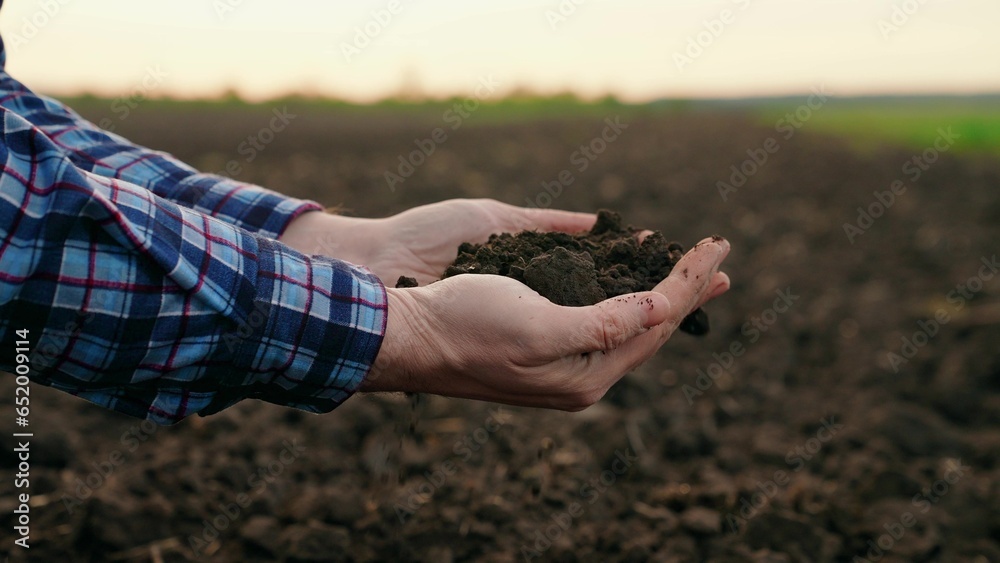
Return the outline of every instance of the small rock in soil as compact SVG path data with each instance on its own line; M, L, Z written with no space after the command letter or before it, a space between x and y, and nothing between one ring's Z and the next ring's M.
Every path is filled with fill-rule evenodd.
M278 537L281 530L281 526L276 518L268 516L253 516L248 521L240 530L240 535L249 546L258 549L262 549L269 554L277 554L280 543Z
M350 544L350 535L348 529L341 526L327 526L314 521L306 525L295 525L287 528L282 535L282 539L287 546L287 561L292 562L347 561Z
M692 507L681 514L680 521L682 527L694 533L704 535L713 535L719 533L721 525L721 516L717 511L702 507Z

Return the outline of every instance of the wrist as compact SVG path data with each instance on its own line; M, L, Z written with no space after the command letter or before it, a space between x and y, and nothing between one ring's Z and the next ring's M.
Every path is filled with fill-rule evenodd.
M420 331L419 327L429 326L412 294L412 290L391 288L386 287L387 305L387 323L380 350L368 374L358 390L362 392L421 392L421 351L426 352L426 346L421 350L420 339L427 330Z

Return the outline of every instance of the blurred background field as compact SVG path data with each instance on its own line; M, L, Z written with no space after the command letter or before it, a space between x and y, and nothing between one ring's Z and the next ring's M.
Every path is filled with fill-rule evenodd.
M582 103L563 98L506 100L478 108L453 131L441 117L454 103L393 102L371 107L292 98L265 103L143 101L122 120L114 99L69 100L83 115L143 144L167 150L206 172L239 163L237 177L364 216L383 216L451 197L491 197L519 205L539 201L543 185L568 168L576 179L551 205L575 210L616 209L631 223L656 229L688 245L712 233L724 234L734 247L725 267L734 281L730 294L707 306L714 330L703 339L678 334L654 359L622 380L601 403L579 414L504 407L501 428L484 434L492 405L433 397L357 396L328 416L312 416L254 401L168 428L152 429L48 389L34 387L37 455L33 472L34 557L80 561L858 561L991 561L1000 559L1000 464L1000 289L993 278L980 277L1000 238L1000 174L995 145L955 142L914 182L901 167L933 145L938 127L969 131L963 123L979 100L829 101L787 139L776 131L775 120L808 106L805 96L759 102ZM402 183L390 188L384 176L437 127L448 127L449 137ZM781 145L735 192L722 199L718 186L771 136ZM616 117L628 128L582 171L570 159ZM898 179L908 186L859 236L844 231ZM240 144L267 127L276 109L296 116L250 159ZM894 130L866 117L873 106L888 117L908 105L917 118ZM555 522L575 502L585 508L564 531ZM921 328L942 309L950 319L930 336ZM290 464L276 462L289 441L304 449ZM625 451L636 458L622 474L607 472ZM123 461L105 478L98 469L117 452ZM904 518L913 517L900 540L885 535ZM251 501L230 519L225 513L242 493ZM737 342L745 353L726 358ZM968 123L989 128L988 116ZM954 301L956 286L971 294Z
M954 151L996 154L1000 149L1000 95L955 95L951 96L877 96L840 98L809 116L809 129L839 135L860 150L870 150L881 145L898 145L919 148L931 145L944 123L959 135ZM625 116L657 115L696 112L733 112L757 118L764 124L776 121L806 101L808 96L790 96L774 98L716 99L671 99L640 103L628 103L611 96L596 100L587 100L570 93L547 97L524 93L507 96L497 101L484 101L477 108L470 126L542 119L598 117L613 113ZM203 100L142 99L137 101L154 113L187 112L245 112L281 104L291 104L301 111L333 116L370 117L378 121L391 118L434 121L465 98L459 96L440 100L410 100L393 98L362 104L340 100L291 96L257 103L245 101L233 92L223 98ZM87 95L63 98L66 103L94 119L119 119L130 106L126 99L113 99Z

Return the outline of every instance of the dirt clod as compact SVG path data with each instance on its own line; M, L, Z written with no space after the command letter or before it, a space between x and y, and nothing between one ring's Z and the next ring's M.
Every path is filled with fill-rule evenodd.
M575 234L531 231L494 235L484 244L462 244L454 264L444 272L444 277L470 273L503 275L518 280L556 304L568 306L588 306L619 295L651 290L667 277L684 253L684 247L679 242L668 242L660 232L653 232L639 242L638 235L641 230L631 226L624 226L620 214L602 209L589 232ZM708 316L699 308L682 322L680 329L699 336L709 331Z
M409 288L416 287L419 285L416 279L412 277L404 276L400 276L395 284L395 288Z

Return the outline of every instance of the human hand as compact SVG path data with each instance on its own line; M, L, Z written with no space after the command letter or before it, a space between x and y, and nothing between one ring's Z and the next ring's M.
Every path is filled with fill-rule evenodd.
M516 280L493 275L459 275L421 288L389 289L388 324L380 354L360 390L422 392L503 403L575 411L595 403L621 377L651 357L667 341L688 313L729 289L729 278L717 270L729 251L729 243L723 239L705 239L689 251L674 268L670 276L650 291L619 296L590 307L564 307L553 304Z
M368 267L387 285L393 285L400 275L412 276L422 285L438 280L447 267L456 259L458 246L464 242L483 243L494 233L529 230L577 232L588 230L595 222L596 214L518 207L487 199L454 199L414 208L384 219L364 219L321 213L307 213L294 220L279 240L306 254L323 254Z

